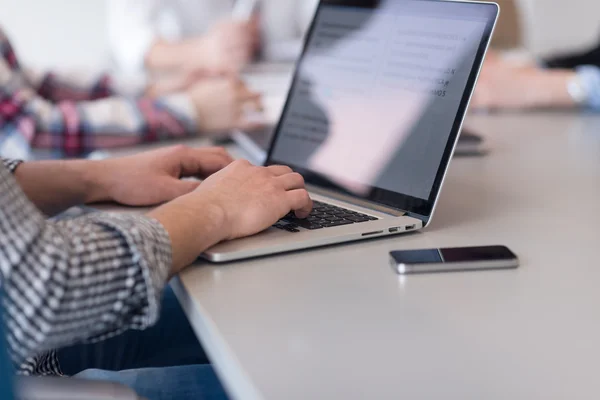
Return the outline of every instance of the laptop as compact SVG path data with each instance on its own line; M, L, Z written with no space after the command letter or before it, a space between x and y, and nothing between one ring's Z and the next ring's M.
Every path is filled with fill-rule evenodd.
M203 258L215 262L226 262L336 244L403 234L420 230L431 222L450 161L454 152L466 113L499 13L498 4L482 2L418 0L321 0L306 38L303 51L298 61L282 114L272 136L264 165L287 165L304 176L315 209L307 219L297 219L292 212L269 229L252 237L221 243L204 252Z

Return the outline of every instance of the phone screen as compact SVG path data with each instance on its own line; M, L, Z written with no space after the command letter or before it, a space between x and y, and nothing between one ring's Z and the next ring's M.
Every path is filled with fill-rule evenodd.
M473 262L482 261L493 261L512 260L516 259L516 255L505 246L487 246L483 247L474 247L452 248L412 250L391 252L391 255L398 264L432 264L455 263Z

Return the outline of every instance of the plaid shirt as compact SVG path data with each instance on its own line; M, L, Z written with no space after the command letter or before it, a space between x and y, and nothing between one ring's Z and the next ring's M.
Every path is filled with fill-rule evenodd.
M78 157L99 149L111 148L186 136L196 131L195 110L186 94L177 94L156 99L119 96L109 76L94 77L78 75L63 76L53 73L36 73L22 68L5 34L0 28L0 156L27 159L37 156L44 158Z
M4 294L1 308L6 324L9 353L22 374L51 375L62 375L55 352L51 350L81 342L100 341L129 329L143 329L155 323L159 315L160 298L171 264L171 248L168 234L158 222L143 216L95 214L61 222L49 222L28 199L10 172L19 166L18 162L1 159L0 166L0 281Z

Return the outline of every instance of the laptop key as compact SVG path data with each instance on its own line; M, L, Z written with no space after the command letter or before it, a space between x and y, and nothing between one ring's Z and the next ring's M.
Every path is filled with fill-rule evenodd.
M347 212L344 213L339 215L336 215L341 218L346 218L354 216L355 215Z
M327 221L325 226L328 227L334 227L339 226L350 225L354 224L354 222L346 220L342 220L338 221Z
M294 233L297 233L301 231L299 229L298 231L298 227L296 224L284 222L281 221L277 223L272 227L282 230L283 230Z
M312 223L306 220L299 220L297 223L297 225L303 228L311 230L322 229L323 227L323 225L315 223Z
M360 216L350 216L346 218L346 219L356 223L364 222L368 221L368 218Z
M313 211L307 219L298 219L292 211L281 220L274 226L281 229L293 232L299 231L299 227L310 230L315 230L330 227L349 225L356 223L360 223L379 219L355 211L349 210L336 206L314 201Z
M336 216L342 216L346 214L347 213L343 210L337 210L333 211L329 214Z

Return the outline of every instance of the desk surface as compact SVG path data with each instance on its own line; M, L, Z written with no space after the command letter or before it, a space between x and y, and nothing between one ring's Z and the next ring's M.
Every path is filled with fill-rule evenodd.
M600 385L597 375L600 356L600 264L598 257L600 231L600 116L536 114L528 115L475 116L468 124L488 136L493 150L488 157L454 159L433 224L424 233L219 266L200 263L184 272L175 284L180 300L230 392L239 399L446 399L596 399ZM387 263L389 250L505 243L521 257L521 269L514 271L441 274L398 278Z

